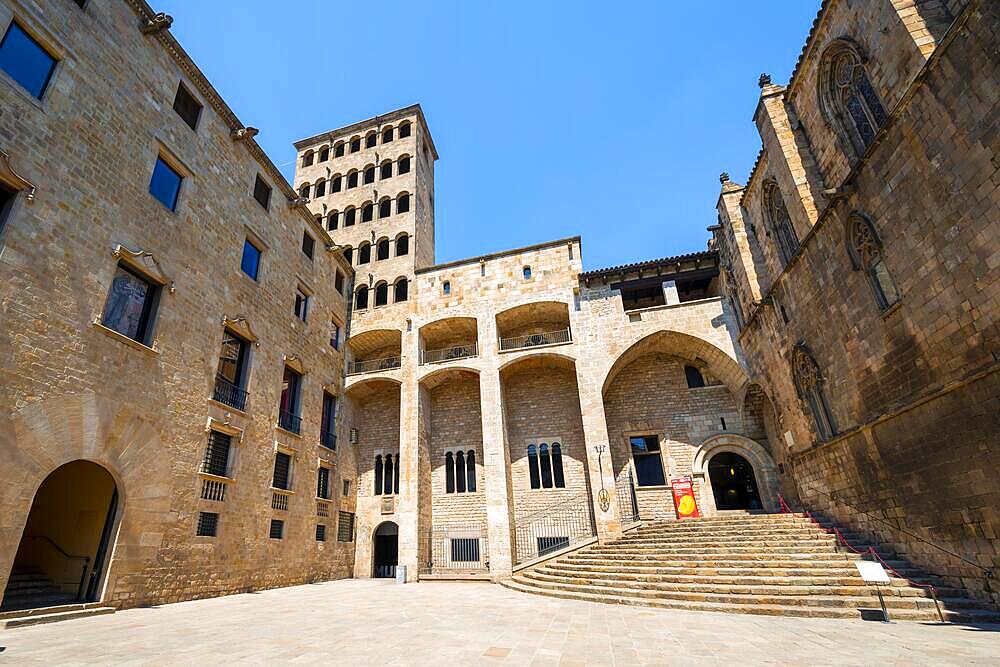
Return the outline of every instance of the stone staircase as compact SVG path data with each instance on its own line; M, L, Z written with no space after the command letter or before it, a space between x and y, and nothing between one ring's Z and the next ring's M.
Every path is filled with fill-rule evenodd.
M631 605L773 615L848 618L868 617L881 608L874 589L864 583L853 564L860 556L838 547L836 539L801 514L737 514L680 522L647 522L612 544L590 546L517 572L505 585L515 590L558 597ZM949 621L1000 621L1000 613L986 609L902 561L886 559L890 566L909 579L935 585L942 614ZM882 589L892 619L940 620L930 592L893 576L892 585ZM844 534L854 546L864 546L856 536Z
M34 569L15 567L9 578L0 609L0 628L11 628L67 620L89 616L113 613L115 608L102 606L98 603L79 603L75 595L66 593L40 571Z

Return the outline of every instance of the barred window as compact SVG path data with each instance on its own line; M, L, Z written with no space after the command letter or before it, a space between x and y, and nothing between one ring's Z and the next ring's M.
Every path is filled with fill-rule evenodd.
M278 489L288 490L290 482L291 456L283 452L276 452L275 459L272 486Z
M223 477L227 476L229 456L231 444L231 436L212 430L209 434L208 442L201 468L202 472Z
M323 499L330 499L330 486L329 482L330 478L330 469L325 467L320 467L318 470L317 483L317 497Z
M477 538L450 538L451 552L451 562L476 562L480 561L480 540Z
M269 537L272 539L283 539L284 521L279 519L272 519L270 523Z
M338 517L338 527L337 540L340 542L353 542L355 529L355 514L341 511Z
M569 536L551 536L549 537L537 537L538 556L547 554L569 546Z
M316 541L322 542L326 541L326 526L323 524L316 524Z
M197 536L213 537L217 537L218 520L219 516L218 513L206 512L200 512L199 515L196 533Z

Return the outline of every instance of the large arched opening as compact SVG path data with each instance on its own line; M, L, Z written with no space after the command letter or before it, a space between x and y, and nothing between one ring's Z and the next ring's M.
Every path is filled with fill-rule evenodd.
M753 468L743 456L734 452L722 452L712 457L708 465L708 472L716 508L718 510L747 510L751 511L763 509Z
M771 455L762 444L752 439L736 434L720 434L707 439L695 451L692 466L696 486L700 489L699 502L704 509L704 513L711 515L718 511L736 510L773 512L778 510L777 494L779 486L777 468Z
M74 602L98 600L100 587L112 545L119 498L117 486L111 474L102 466L87 460L76 460L58 467L44 480L36 492L15 558L2 603L2 611L54 606Z
M396 567L398 563L398 525L391 521L385 521L378 525L373 534L373 552L372 557L373 569L372 574L373 578L394 578L396 574Z

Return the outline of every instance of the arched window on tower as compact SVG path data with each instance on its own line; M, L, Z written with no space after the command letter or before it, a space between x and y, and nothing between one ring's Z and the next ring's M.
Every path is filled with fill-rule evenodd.
M409 194L401 194L397 197L397 201L396 210L397 214L408 212L409 210L410 199Z
M366 202L362 207L362 215L361 222L372 222L374 215L374 205L370 202Z
M329 214L327 218L327 230L336 230L338 227L338 211L332 210Z
M383 464L381 455L375 455L374 472L374 495L381 495L383 490Z
M351 170L347 175L347 189L351 189L358 186L358 172L355 170Z
M361 285L356 289L355 298L355 310L363 310L368 307L369 291L367 285Z
M392 162L386 159L380 166L380 179L382 180L387 179L392 177Z
M819 89L820 107L826 119L857 157L862 155L872 143L878 131L887 121L887 114L870 80L864 59L857 45L851 39L836 39L826 50L820 61Z
M382 199L379 203L379 218L385 218L391 216L391 200L387 197Z
M320 197L325 196L326 192L326 181L321 179L322 180L317 181L314 189L315 193L315 197Z
M386 282L381 282L375 285L375 307L387 305L388 301L388 286Z
M539 444L539 457L541 484L543 488L551 488L553 484L552 475L552 469L551 460L549 452L549 446L545 443Z
M377 244L376 255L376 260L387 260L390 256L390 242L388 238L384 238L379 240Z
M408 280L404 277L399 279L398 279L394 285L394 302L404 302L408 300Z
M331 179L330 184L331 182L330 189L331 193L339 193L342 189L342 176L339 174L335 174Z
M307 183L300 186L299 193L300 197L309 198L311 185Z
M358 152L361 148L361 141L360 137L355 137L351 138L350 143L350 152L353 153Z
M763 193L762 206L764 210L765 218L768 222L776 237L780 256L784 265L788 263L798 250L799 244L787 211L780 189L774 180L768 180L763 187Z
M410 136L411 132L411 125L408 121L400 124L398 130L398 134L399 138L405 138Z
M365 148L372 148L376 146L377 138L377 134L375 131L371 131L366 135L365 140Z
M399 158L397 162L397 174L405 174L409 172L410 168L410 159L407 155Z
M464 452L460 451L455 454L455 458L456 492L461 493L466 492L466 478L465 457Z
M376 171L374 165L370 165L365 167L363 175L363 184L369 184L374 183L375 179L375 173Z
M836 434L836 430L823 388L823 381L816 363L812 356L804 345L798 343L793 351L792 364L793 376L799 397L805 402L813 418L814 426L820 440L826 440Z
M314 153L312 150L308 150L303 154L302 159L302 166L304 167L312 165L314 160Z
M363 242L358 248L358 265L369 263L371 260L371 245L367 242Z
M323 162L329 160L330 151L328 146L323 146L319 152L319 162Z
M393 141L394 135L394 129L391 125L382 130L382 144L387 143Z
M349 227L354 225L356 221L356 209L352 207L348 207L345 211L344 216L344 227Z
M348 263L349 264L353 264L353 249L350 245L344 248L344 256Z
M452 452L447 452L445 456L446 491L446 493L455 493L455 481L454 458Z
M345 153L345 145L342 141L336 143L334 147L334 157L343 157Z
M885 310L898 302L900 297L884 260L882 242L871 220L861 212L852 212L848 219L847 240L848 253L854 270L863 270L880 310Z
M402 256L408 254L409 246L409 235L403 234L396 239L396 256Z
M390 454L386 454L384 461L384 471L383 475L384 481L384 493L388 495L393 493L395 487L394 484L394 474L395 470L393 461L394 457Z

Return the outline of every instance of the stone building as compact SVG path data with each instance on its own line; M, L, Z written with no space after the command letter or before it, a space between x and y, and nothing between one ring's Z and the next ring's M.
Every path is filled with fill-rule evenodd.
M774 457L795 482L787 487L803 506L823 512L841 524L867 530L929 571L954 575L975 593L998 592L991 575L1000 564L1000 323L1000 172L998 168L1000 101L1000 7L996 2L928 0L917 2L824 2L789 83L777 86L764 74L754 118L763 146L745 186L723 174L715 235L727 297L740 317L736 337L752 384L780 435Z
M0 425L4 453L0 553L7 608L41 603L25 590L128 607L339 577L472 578L509 581L515 572L583 547L611 544L641 523L676 520L675 483L689 483L700 516L780 511L783 496L848 524L879 528L853 508L872 510L985 566L996 563L997 324L996 54L997 8L978 2L825 2L790 83L784 88L764 79L756 116L764 147L746 187L725 178L707 251L585 272L579 236L438 264L434 252L434 142L420 106L411 106L299 140L294 184L288 184L169 32L170 20L138 0L59 2L43 11L22 0L0 2L0 270L4 283L0 388L9 407ZM913 538L894 538L913 560L937 568L936 551ZM949 570L975 591L975 568Z

